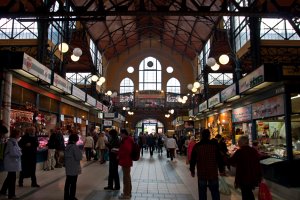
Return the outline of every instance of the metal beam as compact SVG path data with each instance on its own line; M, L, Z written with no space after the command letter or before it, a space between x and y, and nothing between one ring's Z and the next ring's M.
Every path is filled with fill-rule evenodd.
M213 16L244 16L253 17L276 18L285 18L289 17L290 18L294 17L292 13L288 13L283 11L274 13L269 12L249 11L240 11L236 12L228 11L167 11L169 12L161 11L82 11L79 9L76 11L68 11L46 12L25 12L21 11L17 12L12 12L1 10L0 18L24 18L29 21L38 18L41 20L58 21L62 21L71 19L72 20L88 21L97 20L103 20L107 16L137 16L135 17L142 16L196 16L202 17Z

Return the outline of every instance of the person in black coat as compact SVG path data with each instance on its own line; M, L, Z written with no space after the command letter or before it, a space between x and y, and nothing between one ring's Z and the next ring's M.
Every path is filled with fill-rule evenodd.
M30 127L26 129L25 134L18 143L20 148L22 149L22 154L21 158L22 170L20 173L19 178L19 186L23 188L23 179L26 178L31 177L31 186L34 187L40 187L37 183L36 176L35 174L36 170L37 154L38 140L36 136L36 131L35 127Z
M118 157L117 159L118 152L120 145L120 140L118 136L118 132L114 129L113 129L109 131L110 139L109 137L109 142L107 145L107 146L109 150L109 171L108 182L108 186L103 189L107 190L120 190L120 183L118 169ZM114 187L112 186L115 185Z

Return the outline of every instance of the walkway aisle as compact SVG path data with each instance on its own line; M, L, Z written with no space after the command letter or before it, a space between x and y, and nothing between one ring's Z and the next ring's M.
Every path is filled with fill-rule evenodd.
M148 152L145 152L144 156L139 161L135 162L131 172L133 188L131 200L198 200L197 178L191 178L188 167L185 163L185 157L178 156L173 162L166 160L165 151L161 157L156 152L151 159ZM105 191L103 188L107 185L108 167L108 163L102 165L98 162L94 161L89 162L83 161L83 166L82 174L78 176L77 189L77 198L80 200L117 200L119 195L122 191L122 173L120 168L121 191ZM16 187L17 196L18 196L25 200L63 200L63 194L65 178L64 168L56 168L55 170L49 171L37 171L37 178L38 182L41 186L41 188L30 188L30 179L24 179L24 187ZM240 193L232 188L232 194L228 196L224 195L221 195L221 200L241 200ZM231 185L233 181L233 177L227 177L226 179ZM208 190L208 199L210 200L210 193ZM2 195L0 199L5 199ZM277 198L273 200L279 200Z

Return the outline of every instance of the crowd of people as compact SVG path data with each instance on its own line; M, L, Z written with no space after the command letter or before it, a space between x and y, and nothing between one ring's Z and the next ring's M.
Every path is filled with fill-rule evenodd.
M259 158L257 150L249 146L249 140L247 136L241 136L238 141L238 150L230 157L223 137L219 134L212 138L208 129L202 130L199 142L193 135L181 139L180 146L178 139L175 135L170 135L142 132L136 136L132 135L125 129L121 129L120 133L113 129L100 132L95 129L88 133L84 140L83 145L86 161L96 160L103 164L109 161L108 178L108 182L104 190L120 190L120 180L117 167L121 166L123 173L123 191L118 199L130 199L132 190L131 177L131 168L133 164L131 153L133 150L133 143L138 143L141 149L141 156L148 152L152 158L155 151L161 157L165 147L167 156L172 162L177 154L186 155L186 162L190 167L191 176L194 177L197 171L198 182L199 200L207 200L207 187L209 188L213 200L220 200L219 185L218 177L226 175L225 170L232 165L236 167L235 186L241 189L243 200L255 200L252 190L258 185L261 180L262 176L259 163ZM0 195L7 195L9 199L17 199L15 190L17 175L19 171L18 187L23 187L23 178L31 178L31 187L40 187L37 181L36 175L37 153L38 142L36 134L36 129L34 126L26 128L24 133L19 129L11 129L9 137L6 141L4 135L9 132L7 128L1 124L0 161L4 162L4 170L8 172L5 180L0 191ZM69 139L66 145L62 132L59 128L51 131L48 142L48 155L44 166L44 170L53 170L57 168L65 167L66 177L64 191L64 200L77 200L76 195L76 188L78 175L82 172L80 163L83 158L83 150L76 144L79 139L78 132L70 130L68 131Z

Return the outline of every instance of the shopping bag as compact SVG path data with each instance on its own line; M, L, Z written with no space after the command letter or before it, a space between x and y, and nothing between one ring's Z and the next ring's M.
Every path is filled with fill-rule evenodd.
M231 195L231 191L228 184L225 180L223 176L219 176L219 189L220 193L227 195Z
M258 199L259 200L272 200L272 196L268 187L266 183L262 182L259 184Z

